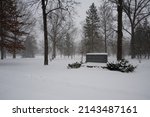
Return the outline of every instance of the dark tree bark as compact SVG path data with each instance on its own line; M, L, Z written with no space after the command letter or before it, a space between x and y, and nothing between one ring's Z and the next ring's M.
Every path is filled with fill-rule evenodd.
M135 57L135 48L136 50L135 45L135 41L134 43L135 39L134 40L135 36L135 32L133 28L131 28L131 34L132 32L131 38L130 49L131 47L130 53L131 51L130 55L131 53L131 58L134 59Z
M2 24L3 16L1 15L3 15L2 11L3 13L2 6L3 8L3 3L2 2L4 1L1 0L0 3L0 13L1 11L0 15L1 13L0 18L0 39L1 37L0 44L1 56L1 60L5 59L4 58L4 49L3 44L4 40L3 33Z
M42 5L43 17L44 31L44 65L48 65L48 41L47 28L47 18L46 7L45 0L42 0Z
M123 35L122 30L122 19L123 7L123 3L122 5L123 1L122 0L118 0L117 10L118 12L118 34L117 47L117 60L121 60L122 58L122 39Z
M4 53L3 40L4 40L2 36L1 38L1 60L5 59L4 58Z
M104 31L105 35L104 33L105 43L105 53L107 53L107 37L106 39L107 36L106 31L107 33L106 29L106 25Z
M53 43L53 47L52 50L53 48L52 53L52 59L55 59L56 57L56 38Z
M12 45L14 46L13 49L13 59L17 58L16 57L16 43L17 39L15 34L14 44Z

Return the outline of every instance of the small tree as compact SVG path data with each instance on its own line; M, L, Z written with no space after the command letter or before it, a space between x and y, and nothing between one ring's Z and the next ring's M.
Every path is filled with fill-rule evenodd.
M64 41L64 51L65 49L64 54L69 57L68 58L71 56L72 57L74 50L74 44L73 39L69 33L68 32Z
M35 56L35 55L37 48L37 43L34 37L35 36L27 36L27 37L24 43L25 49L22 54L22 57L27 58L34 58Z

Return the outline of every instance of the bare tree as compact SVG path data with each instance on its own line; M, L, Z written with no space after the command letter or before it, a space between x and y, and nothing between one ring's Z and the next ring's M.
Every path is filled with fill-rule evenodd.
M72 27L73 23L72 19L71 19L69 14L68 16L68 13L58 10L56 10L55 13L51 14L48 15L48 34L52 47L52 58L53 60L56 56L56 51L57 47L60 48L57 46L61 46L61 43L60 42L66 35Z
M135 32L136 28L141 21L150 16L150 0L124 0L123 5L123 9L127 16L129 20L131 28L131 31L125 29L131 36L131 57L134 58L135 58L135 52L136 54L135 50L136 50L134 42L135 40Z
M117 6L118 19L117 20L118 24L117 31L118 36L117 34L118 37L117 40L117 60L121 60L122 58L122 44L123 32L122 31L123 27L123 23L122 19L123 15L123 0L110 0L111 2L116 4Z
M45 0L41 0L42 4L43 20L44 32L44 65L48 65L48 42L47 29L47 15L46 10L47 2L49 1Z
M108 0L102 0L102 3L100 7L99 8L100 25L100 29L105 42L105 51L107 54L107 40L111 39L109 38L112 37L114 31L113 28L113 16L112 7L109 2Z
M25 49L24 51L23 49L22 56L22 57L27 58L34 58L35 56L35 55L37 48L37 43L34 36L32 35L28 35L24 43Z
M63 43L62 47L63 45L63 54L64 56L68 56L68 59L71 55L71 59L75 53L75 45L74 41L76 36L76 27L75 29L72 25L70 28L71 29L67 31L67 34L66 32L62 45Z
M67 11L67 12L72 10L74 4L76 4L76 2L72 0L41 0L43 14L43 18L44 34L44 65L48 65L48 39L47 24L47 15L54 12L55 11L59 9L63 11Z

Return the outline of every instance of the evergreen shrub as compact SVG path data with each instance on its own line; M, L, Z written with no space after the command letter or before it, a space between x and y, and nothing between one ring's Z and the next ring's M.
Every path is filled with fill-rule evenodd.
M117 63L112 62L108 62L106 66L107 67L101 67L104 68L114 71L127 72L125 73L132 72L135 70L136 66L133 66L133 65L129 63L130 62L124 59L121 60L116 62Z
M70 64L69 63L67 68L80 68L82 64L77 62Z

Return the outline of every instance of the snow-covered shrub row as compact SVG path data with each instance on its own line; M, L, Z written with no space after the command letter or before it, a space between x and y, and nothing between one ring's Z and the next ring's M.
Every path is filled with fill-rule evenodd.
M70 64L69 63L67 68L80 68L82 64L77 62Z
M133 66L133 65L129 63L130 62L124 59L121 60L116 62L117 63L112 62L108 62L106 66L107 67L101 67L104 68L114 71L119 71L128 73L129 72L133 72L135 70L136 66Z

